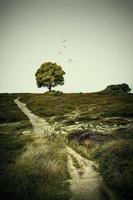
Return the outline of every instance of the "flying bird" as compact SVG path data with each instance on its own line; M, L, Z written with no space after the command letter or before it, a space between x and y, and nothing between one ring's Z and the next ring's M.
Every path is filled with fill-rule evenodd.
M64 43L68 40L64 39L63 38L62 43Z
M71 63L72 61L72 59L68 59L68 63Z

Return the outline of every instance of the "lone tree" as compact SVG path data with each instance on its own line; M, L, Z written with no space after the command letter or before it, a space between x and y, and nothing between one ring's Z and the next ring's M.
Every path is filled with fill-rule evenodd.
M61 66L56 64L57 63L47 62L45 63L43 63L40 67L35 74L36 78L37 85L39 88L42 87L47 87L51 92L51 88L56 86L59 85L63 85L64 83L64 79L63 75L65 75L65 72L63 71Z

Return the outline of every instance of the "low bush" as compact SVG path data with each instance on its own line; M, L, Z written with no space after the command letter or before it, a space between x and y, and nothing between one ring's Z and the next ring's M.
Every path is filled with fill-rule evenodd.
M54 91L53 94L53 96L60 96L64 93L63 92L58 90L59 91Z
M102 175L107 184L113 189L117 195L118 200L125 200L125 199L129 200L133 199L133 140L126 140L128 141L122 140L118 140L120 141L113 141L102 146L102 148L100 147L96 148L92 154L92 157L98 161L99 163L99 168Z

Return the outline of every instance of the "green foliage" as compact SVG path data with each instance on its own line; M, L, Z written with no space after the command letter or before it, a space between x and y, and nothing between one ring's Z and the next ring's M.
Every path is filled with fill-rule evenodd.
M0 94L0 123L15 122L19 121L20 120L24 120L28 118L20 111L20 110L14 102L14 98L15 99L19 96L21 96L21 93L20 95L18 94ZM26 97L26 94L25 95Z
M125 117L132 117L133 115L133 95L118 95L116 96L108 94L101 94L97 93L89 94L84 93L81 95L73 94L71 93L67 94L63 94L55 98L53 95L48 92L49 93L39 94L33 94L25 95L25 93L21 99L22 102L26 103L29 109L34 113L40 116L41 117L46 117L53 116L60 117L61 115L61 120L63 119L63 115L67 114L76 110L80 111L79 112L78 116L72 120L76 121L87 121L99 119L102 117L116 117L120 116Z
M52 91L47 91L46 90L45 95L52 96L60 96L64 93L62 91L56 90L58 91L54 90L50 90Z
M10 177L10 172L9 168L12 168L18 156L20 156L23 151L24 151L25 145L32 141L32 139L29 135L25 135L21 134L23 129L28 127L29 129L28 121L24 121L19 123L11 123L8 125L0 126L0 199L3 200L8 199L8 200L12 199L16 200L18 198L15 198L15 193L13 194L10 189L12 188L14 178L14 176L12 180ZM9 187L9 183L10 181L11 185Z
M56 64L57 63L45 62L47 63L43 63L40 68L39 68L35 74L36 78L37 85L39 88L42 87L47 87L51 92L51 88L56 86L59 85L63 85L64 83L64 79L63 75L66 73L63 71L61 66Z
M66 180L70 179L67 169L67 154L64 143L64 137L54 138L53 142L50 138L45 138L34 137L34 134L22 134L23 129L27 130L28 124L25 120L22 124L22 122L15 123L0 127L0 200L16 200L20 199L31 200L57 200L61 199L64 200L68 200L70 196L69 184Z
M60 96L64 93L61 91L54 91L53 94L53 96Z
M133 199L133 167L132 169L133 163L133 140L126 140L128 141L122 140L118 140L120 141L113 141L102 146L102 148L100 147L95 150L94 154L94 158L99 161L100 171L102 174L107 184L115 191L117 195L119 200L123 200L127 199L128 200Z
M116 94L115 93L117 94L118 93L130 93L131 90L129 86L127 85L129 84L124 83L122 84L111 85L107 86L107 88L103 91L112 93Z
M76 94L81 95L84 94L82 93L84 92L80 92Z
M0 114L3 118L3 122L7 122L0 125L0 200L15 200L22 199L29 200L29 199L33 200L37 199L42 200L62 199L66 200L69 199L70 193L69 188L69 184L66 180L70 179L69 175L67 171L67 157L64 143L61 138L58 138L53 141L47 141L41 138L34 138L34 134L30 133L21 133L24 131L28 131L31 127L30 123L25 116L21 111L16 105L13 100L22 95L15 95L1 94L1 100L0 105L3 110ZM34 95L37 97L41 95L38 94L23 94L25 100L31 102ZM37 102L33 102L32 106L35 107ZM6 123L12 121L16 123ZM53 95L47 97L53 98ZM22 121L17 121L17 119L20 120Z
M127 92L127 93L131 91L131 89L128 84L124 83L120 85L122 90L124 91L122 92Z
M126 125L128 120L124 117L133 117L133 94L127 95L120 94L115 96L109 93L107 94L96 93L90 94L71 94L54 95L55 91L52 91L47 93L41 94L1 95L0 112L0 117L3 118L3 122L17 121L17 119L22 122L18 123L10 123L10 127L4 124L0 126L1 132L0 152L1 172L1 190L3 195L9 194L11 198L6 197L3 199L23 199L27 200L32 199L48 200L53 199L69 199L69 188L65 181L69 179L67 169L65 146L65 141L59 141L59 138L54 138L54 141L47 141L35 138L35 142L32 141L32 135L25 135L21 133L26 129L31 127L27 121L27 117L16 106L13 101L18 96L23 96L20 100L25 103L32 112L51 121L51 117L56 117L52 120L63 122L66 121L66 125L75 124L75 121L92 122L98 123L94 120L100 120L101 123L109 125ZM83 156L90 159L94 159L99 162L100 170L106 183L118 193L120 200L131 199L133 190L131 176L132 178L132 160L133 150L132 152L133 137L132 130L127 129L127 131L124 129L105 135L103 135L97 132L91 139L91 147L80 145L75 140L67 141L68 144L75 150ZM69 118L76 110L77 116ZM120 118L107 118L111 116L118 117ZM76 166L77 162L73 162Z

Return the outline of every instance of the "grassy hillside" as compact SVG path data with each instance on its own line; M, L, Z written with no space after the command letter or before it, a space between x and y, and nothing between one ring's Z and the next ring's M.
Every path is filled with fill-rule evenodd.
M70 178L67 170L65 142L78 152L87 158L95 160L99 165L99 170L103 176L104 180L115 193L118 200L125 200L125 198L129 200L133 198L133 172L132 168L133 162L133 94L126 95L124 94L114 95L116 94L89 93L85 94L81 93L75 94L45 94L1 94L0 98L0 170L1 168L0 181L1 195L0 199L4 200L11 199L50 199L69 199L71 195L69 189L69 184L65 181ZM13 101L18 96L22 102L26 103L30 110L37 115L46 119L52 125L56 122L65 131L66 135L64 136L59 135L54 138L36 138L32 132L31 125L28 120L28 119L19 109Z
M67 157L63 137L49 138L43 138L38 137L32 133L31 125L28 119L20 110L16 105L13 100L21 94L12 94L10 95L6 94L2 95L1 93L0 104L1 109L0 112L1 119L0 128L0 200L16 200L20 199L31 200L38 200L69 199L70 195L69 184L66 180L70 179L69 175L67 171ZM24 97L28 96L25 93Z
M27 119L27 118L20 110L16 105L13 100L19 96L19 94L0 94L0 123L13 122L15 122Z
M124 117L133 117L133 95L120 95L122 94L116 95L97 93L85 93L87 94L81 93L73 93L71 94L63 94L59 96L50 95L46 94L33 94L35 95L30 94L26 96L22 96L21 100L27 103L28 107L35 113L42 117L56 116L57 118L68 113L76 110L77 112L79 111L80 113L75 120L77 121L80 120L80 121L85 120L90 120L94 118L95 117L110 117L115 116L115 117L119 116Z
M48 121L49 119L54 116L54 121L58 121L68 126L82 123L83 128L82 130L70 131L68 138L69 144L83 155L89 158L96 160L99 164L99 169L109 187L113 189L117 195L119 199L132 199L133 195L133 181L129 178L133 176L132 166L133 162L133 99L133 95L117 94L119 95L109 94L96 93L90 94L78 94L64 94L60 96L47 95L47 94L40 95L38 94L33 96L31 95L21 98L22 101L27 103L28 107L35 113L42 117L47 117ZM88 135L84 137L84 133L88 133ZM84 127L83 123L89 126Z

